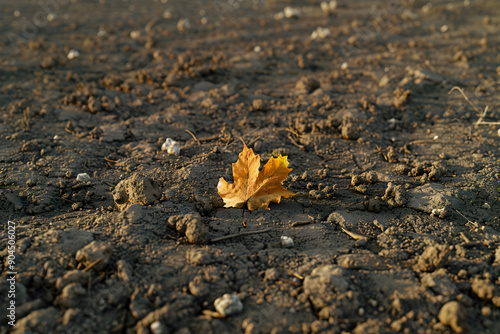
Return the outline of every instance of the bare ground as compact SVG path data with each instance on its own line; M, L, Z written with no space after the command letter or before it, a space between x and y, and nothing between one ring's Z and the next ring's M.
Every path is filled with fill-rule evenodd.
M51 21L41 7L24 0L2 4L0 75L0 210L2 255L0 293L3 310L8 301L8 219L16 223L16 327L11 327L4 316L0 333L451 333L497 333L500 326L500 226L498 125L475 125L488 105L483 122L498 122L499 84L500 9L495 0L461 1L394 1L342 1L330 16L322 12L318 1L167 1L78 1L50 6ZM225 209L215 187L220 177L231 180L231 167L243 145L242 140L266 161L272 156L287 155L293 169L284 186L298 194L267 210L245 212L246 229L242 228L241 209ZM225 294L235 294L242 302L242 310L224 318L214 307L214 300ZM180 155L170 155L160 149L167 137L180 142ZM274 18L286 5L300 10L299 18ZM310 39L316 27L329 27L331 37ZM281 236L293 238L293 248L282 247ZM461 87L476 108L467 103L454 86ZM90 181L76 181L79 173L88 173ZM67 59L71 48L80 51L77 58ZM222 239L241 232L262 232Z

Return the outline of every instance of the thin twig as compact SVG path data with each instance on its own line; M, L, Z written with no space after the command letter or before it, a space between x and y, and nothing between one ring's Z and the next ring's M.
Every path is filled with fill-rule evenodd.
M363 235L359 234L349 231L346 229L342 227L342 231L348 235L355 240L368 240L368 237Z
M243 227L246 228L246 225L244 221L244 215L245 209L243 206L242 213L242 219Z
M472 224L474 223L470 220L460 212L457 210L455 210L455 211L470 223Z
M292 227L296 227L305 225L313 223L313 220L308 220L306 221L297 221L292 223L291 225Z
M227 144L225 147L226 148L230 146L238 141L238 139L243 141L242 137L244 136L248 136L262 129L260 128L258 128L254 130L246 134L245 134L237 139L233 140L232 142Z
M287 134L287 138L291 141L293 145L301 149L304 149L304 146L300 144L299 144L292 138L290 134Z
M462 95L467 102L471 105L478 114L480 114L480 112L477 107L473 104L465 94L461 88L457 86L454 86L449 92L448 94L452 93L454 90L458 90Z
M284 130L295 135L299 137L303 137L306 135L302 135L298 133L297 132L292 130L288 128L285 128Z
M188 133L189 133L198 144L199 145L201 145L201 143L192 132L186 129L184 130Z
M99 259L93 262L83 270L83 271L87 272L91 270L92 268L103 260L103 258L99 258Z
M213 243L218 242L220 241L247 235L258 234L268 232L272 229L267 229L256 231L251 231L238 233L216 238L214 238L211 240Z

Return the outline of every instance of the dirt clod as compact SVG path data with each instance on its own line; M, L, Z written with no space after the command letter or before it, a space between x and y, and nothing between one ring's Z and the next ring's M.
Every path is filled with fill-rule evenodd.
M426 272L430 272L447 265L450 254L449 250L447 245L431 245L426 248L424 252L419 256L417 266L420 271Z
M113 191L113 197L116 204L120 210L123 210L130 205L135 204L139 204L147 206L152 204L160 198L162 193L158 185L151 179L136 174L119 182Z
M459 303L455 301L451 301L443 305L438 315L438 319L443 325L450 326L454 332L458 333L462 333L468 329L467 322L467 313L464 307Z
M77 261L82 263L85 267L89 267L92 265L92 269L96 271L103 271L107 266L109 264L112 251L112 248L107 243L100 241L92 241L91 243L79 250L77 252L75 257Z

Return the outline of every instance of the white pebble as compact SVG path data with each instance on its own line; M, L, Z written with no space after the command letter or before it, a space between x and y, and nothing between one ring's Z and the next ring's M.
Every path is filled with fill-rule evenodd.
M359 308L358 311L358 315L360 316L364 316L365 312L364 308Z
M284 14L285 18L298 18L301 16L301 12L299 9L288 6L287 5L284 9Z
M77 175L76 180L80 182L86 182L90 181L90 176L86 173L81 173Z
M130 37L133 39L137 39L139 38L141 34L140 31L134 31L130 32Z
M344 70L346 70L349 66L350 65L346 62L343 62L341 65L341 69Z
M14 17L20 17L21 16L21 12L19 10L15 10L13 13Z
M107 32L104 30L100 30L97 32L97 36L99 37L103 37L106 36Z
M313 31L310 38L312 39L316 39L318 38L323 39L331 36L331 32L329 28L317 27L316 30Z
M255 52L259 52L263 49L259 46L255 46L253 50Z
M150 326L151 332L154 334L164 334L168 333L168 329L159 321L154 321Z
M448 31L449 29L448 25L443 25L440 30L444 33Z
M241 312L243 309L243 305L239 297L235 295L225 294L223 296L218 298L214 301L214 305L217 312L224 317Z
M162 144L161 149L163 151L167 151L168 154L173 155L179 155L180 153L180 147L178 143L172 139L171 138L167 138L165 142Z
M68 59L71 60L79 57L80 54L78 50L71 49L68 53L67 56Z
M285 236L281 236L281 243L283 248L290 248L294 247L294 243L292 238Z
M49 13L47 16L47 20L50 22L54 20L56 18L56 14L54 13Z
M333 0L328 2L326 1L321 2L320 6L323 12L329 15L330 14L334 12L337 7L337 1L335 0Z
M190 21L187 19L180 19L177 24L177 29L181 32L183 32L187 30L191 27Z

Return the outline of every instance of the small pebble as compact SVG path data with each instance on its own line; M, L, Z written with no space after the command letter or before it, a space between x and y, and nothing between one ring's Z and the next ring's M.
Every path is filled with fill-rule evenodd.
M80 182L86 182L90 181L90 176L86 173L81 173L77 175L76 180Z
M215 310L224 317L234 314L240 313L243 309L243 305L239 297L235 295L225 294L221 297L217 298L214 302Z
M161 149L163 151L167 151L168 154L173 155L179 155L180 153L180 147L178 143L172 139L171 138L167 138L165 142L162 144Z
M68 53L67 56L68 59L71 60L79 57L80 54L78 50L71 49Z
M141 34L140 35L140 31L133 31L130 33L130 37L135 40L136 39L138 39L139 38Z
M187 31L191 26L190 21L187 19L180 19L177 24L177 29L181 32Z
M283 12L285 18L298 18L301 16L301 12L299 9L288 6L286 7L285 7Z
M331 36L331 32L329 28L317 27L312 33L310 37L312 39L324 39Z
M293 239L289 237L285 236L281 236L281 243L283 248L292 248L294 245Z
M329 15L333 13L336 10L337 6L338 5L336 0L331 0L333 1L325 1L321 2L320 6L322 11L326 14Z
M165 334L169 333L168 329L159 321L154 321L150 326L151 332L154 334Z

